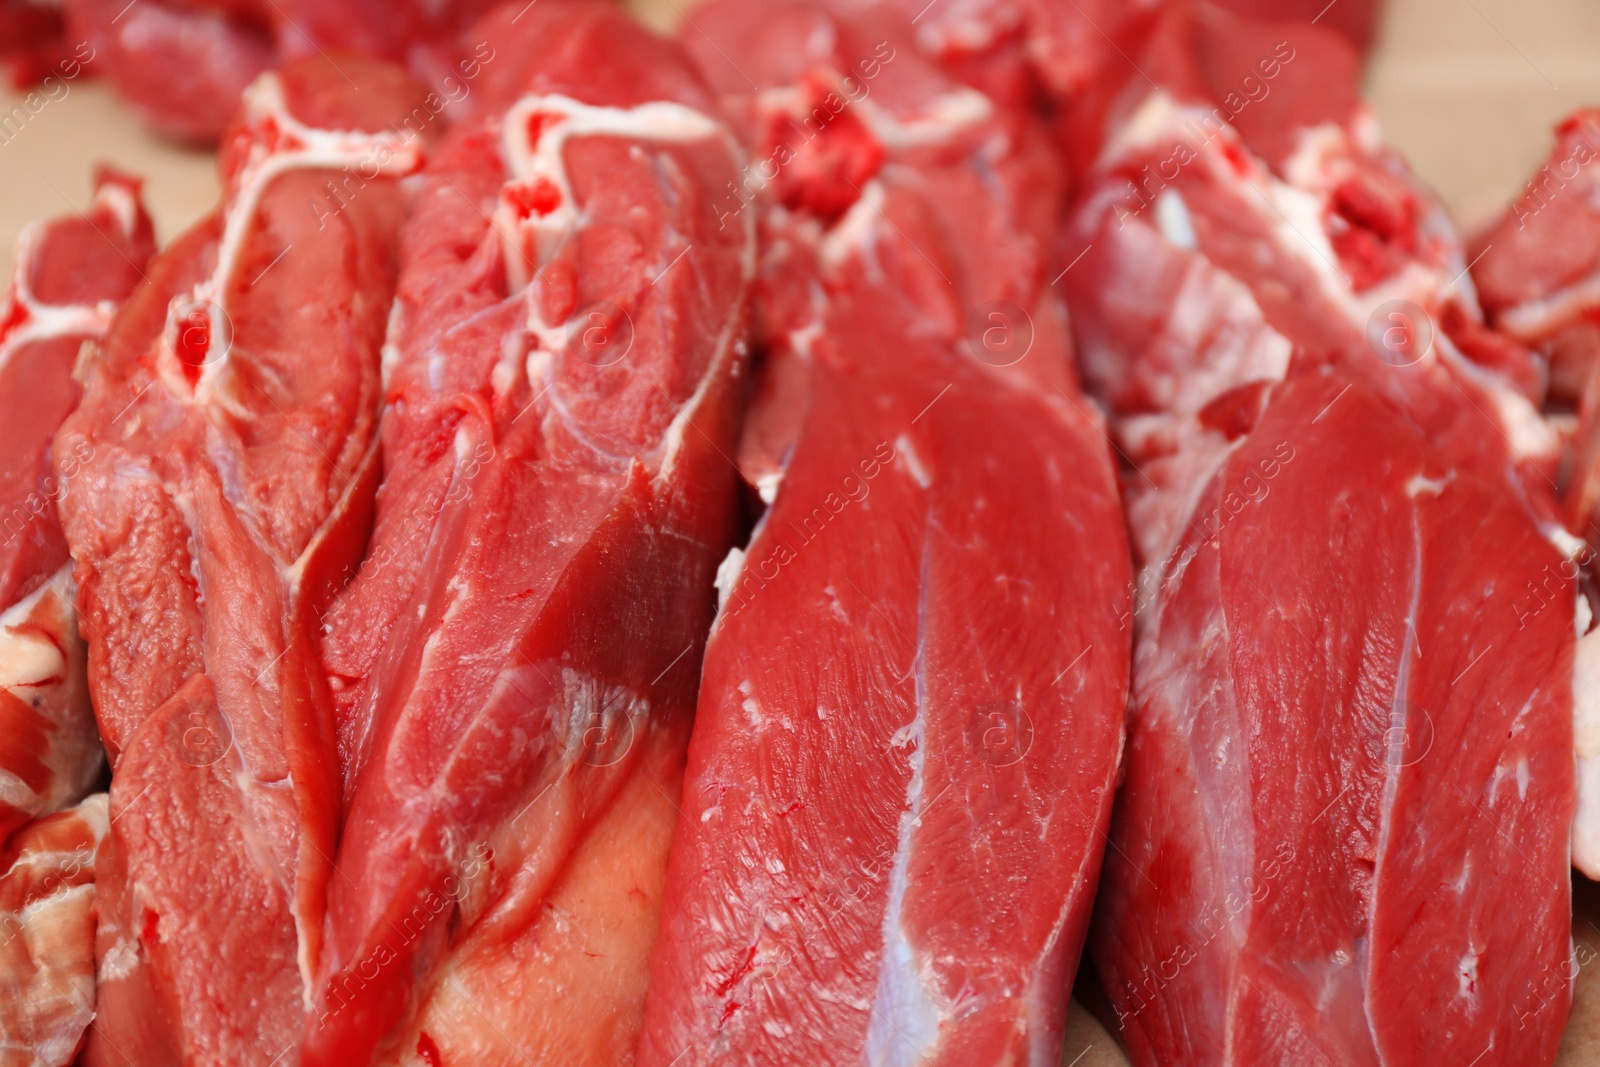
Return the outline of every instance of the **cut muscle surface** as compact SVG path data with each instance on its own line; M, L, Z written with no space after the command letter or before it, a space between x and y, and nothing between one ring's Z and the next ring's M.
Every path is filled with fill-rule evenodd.
M380 349L396 271L396 238L405 208L397 177L417 167L420 143L385 130L413 107L421 91L406 75L376 61L344 56L301 63L253 84L222 151L225 203L160 256L84 365L85 399L57 436L54 461L63 486L61 514L77 570L96 716L113 765L111 824L99 868L99 1016L87 1054L88 1063L296 1064L308 982L319 960L323 901L337 829L340 794L330 699L316 648L320 618L336 582L360 559L376 485ZM331 180L360 185L338 211L318 211Z
M1464 276L1465 256L1434 200L1382 146L1361 108L1263 141L1211 122L1210 102L1177 78L1133 108L1075 216L1068 251L1088 249L1066 280L1090 386L1107 401L1125 455L1130 519L1142 560L1129 744L1089 951L1109 998L1107 1019L1137 1063L1306 1064L1550 1063L1560 1038L1570 996L1568 841L1574 799L1571 711L1575 603L1551 488L1557 436L1538 414L1539 365L1524 348L1488 333ZM1281 79L1319 78L1324 47L1300 31ZM1530 611L1525 583L1550 581L1554 596Z
M625 1064L637 1033L701 652L714 608L714 569L734 537L736 436L754 228L719 224L717 195L741 174L739 149L684 55L600 0L545 0L522 13L509 9L475 30L502 53L422 179L387 347L384 478L369 558L330 619L326 653L335 688L348 807L329 904L329 948L308 1033L309 1063L403 1062Z
M1128 553L1107 442L1072 377L1062 308L1048 291L1045 262L1062 190L1043 129L940 75L917 56L906 25L888 19L852 22L808 4L728 2L695 13L698 34L685 33L766 169L781 171L742 212L763 212L765 362L740 457L747 479L770 505L748 548L724 563L722 606L707 655L639 1058L642 1067L713 1064L1053 1064L1095 884L1122 729L1129 637L1119 618L1129 579ZM733 65L767 79L753 90Z

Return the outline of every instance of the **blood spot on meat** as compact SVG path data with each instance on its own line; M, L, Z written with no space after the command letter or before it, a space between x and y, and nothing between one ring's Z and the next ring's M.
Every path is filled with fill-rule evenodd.
M159 919L159 914L153 910L146 909L140 931L140 943L147 946L153 946L160 944L158 927Z
M427 1032L419 1032L416 1048L418 1056L430 1067L443 1067L443 1062L441 1054L435 1042Z
M542 217L550 215L562 206L563 200L560 189L547 177L540 175L527 185L512 185L507 188L506 195L520 220L535 215Z
M203 308L193 308L179 322L176 334L174 348L187 380L191 386L197 385L210 351L212 334L211 319Z
M0 322L0 336L3 336L9 332L27 322L30 316L27 307L21 299L11 301L7 308L5 317Z
M528 116L526 127L529 146L536 151L545 133L552 127L560 123L566 117L558 113L542 112L534 112Z
M725 996L745 977L753 971L758 946L752 943L742 959L729 976L715 987L715 992L720 996ZM738 1004L730 1002L729 1008L724 1011L723 1021L725 1022L732 1010L737 1010Z

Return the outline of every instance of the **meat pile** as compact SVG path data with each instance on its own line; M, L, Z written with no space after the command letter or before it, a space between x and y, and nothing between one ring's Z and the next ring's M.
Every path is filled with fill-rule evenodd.
M1569 866L1600 877L1600 363L1600 113L1580 112L1507 218L1469 241L1380 135L1357 90L1377 6L1194 0L712 0L662 40L607 0L382 5L69 0L64 13L11 0L0 9L14 71L39 73L74 40L158 128L219 143L223 203L157 255L135 179L103 169L89 211L37 226L19 242L0 322L0 1061L43 1066L1056 1065L1074 986L1135 1064L1553 1064L1576 978Z

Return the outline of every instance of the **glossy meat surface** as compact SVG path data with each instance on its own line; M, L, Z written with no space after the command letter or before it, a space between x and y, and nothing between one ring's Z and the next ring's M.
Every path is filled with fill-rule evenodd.
M1386 151L1365 112L1344 102L1337 48L1308 36L1257 36L1244 25L1234 43L1286 44L1272 92L1304 117L1273 134L1218 122L1205 78L1175 77L1134 104L1077 210L1067 245L1084 256L1067 278L1088 383L1107 403L1125 457L1130 520L1143 564L1133 603L1137 637L1128 753L1089 950L1109 999L1105 1013L1136 1064L1551 1062L1570 999L1568 833L1574 802L1571 725L1575 595L1552 489L1559 438L1538 412L1543 367L1525 348L1488 330L1465 276L1466 257L1435 199ZM1155 47L1185 39L1169 25ZM1530 603L1527 582L1547 591Z
M743 159L686 58L610 3L545 0L522 15L506 10L477 30L503 54L421 180L386 350L385 462L374 537L357 579L330 617L325 649L334 689L348 798L307 1062L502 1063L626 1064L637 1034L700 659L714 604L714 571L734 535L734 467L754 230L718 222L716 194L738 177Z
M722 607L707 656L639 1059L640 1064L1053 1064L1096 878L1121 734L1129 637L1119 617L1130 574L1108 445L1072 375L1062 307L1047 287L1046 257L1062 191L1043 128L941 74L918 55L907 26L890 17L847 20L811 4L711 5L684 34L750 142L766 191L729 209L762 213L764 358L739 463L768 506L749 546L723 564Z
M389 131L422 92L406 75L374 61L316 59L254 83L222 150L225 204L161 254L84 365L85 396L55 441L57 477L79 456L79 469L62 483L61 514L76 568L96 715L113 767L111 826L99 866L99 1016L87 1054L88 1063L259 1064L297 1062L306 984L320 957L324 894L337 830L340 791L330 699L316 647L321 615L332 591L359 559L375 490L379 353L395 278L397 233L406 207L397 177L417 167L421 142ZM316 211L334 180L354 193L340 210Z

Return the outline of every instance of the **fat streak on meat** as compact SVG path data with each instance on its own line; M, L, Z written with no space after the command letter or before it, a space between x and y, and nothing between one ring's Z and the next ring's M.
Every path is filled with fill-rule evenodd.
M1435 200L1383 146L1354 93L1355 60L1319 31L1238 20L1220 57L1194 45L1222 26L1179 13L1156 32L1141 67L1162 72L1164 85L1133 91L1073 221L1066 252L1083 258L1066 279L1087 380L1108 405L1126 457L1129 514L1140 556L1132 722L1089 951L1108 997L1106 1016L1137 1064L1551 1062L1570 1001L1568 829L1574 804L1571 712L1574 624L1552 483L1559 439L1535 409L1543 391L1539 361L1483 325L1458 241ZM1270 108L1234 125L1219 121L1210 85L1229 81L1237 73L1274 54L1280 66ZM1524 582L1551 574L1560 595L1548 610L1527 610Z
M360 558L376 488L380 349L396 273L396 239L406 202L397 178L419 166L420 140L390 131L423 93L404 73L373 60L314 59L263 77L250 88L222 150L225 203L160 255L83 366L85 396L56 439L54 458L62 483L61 514L76 568L96 717L112 763L111 824L99 863L99 1015L85 1056L88 1064L296 1064L310 981L319 963L325 890L338 827L340 793L331 704L317 644L321 615L336 586ZM322 210L328 183L355 175L361 185L337 212Z
M747 220L721 225L716 195L741 174L740 150L685 56L611 4L590 0L546 0L521 12L509 8L473 31L501 51L422 179L386 350L385 470L373 541L360 575L331 617L326 647L335 690L348 804L329 908L329 948L308 1033L308 1063L505 1064L627 1064L637 1035L703 645L714 608L714 571L735 536L735 451L755 233Z
M769 506L749 546L723 565L723 603L708 651L639 1058L640 1067L704 1064L1055 1064L1069 992L1092 899L1122 730L1129 637L1120 617L1131 574L1108 444L1072 374L1065 321L1045 266L1063 190L1044 128L941 74L918 57L906 24L893 16L836 17L814 4L723 2L698 11L685 35L752 146L751 202L728 192L727 210L764 216L764 364L740 459L747 479Z

